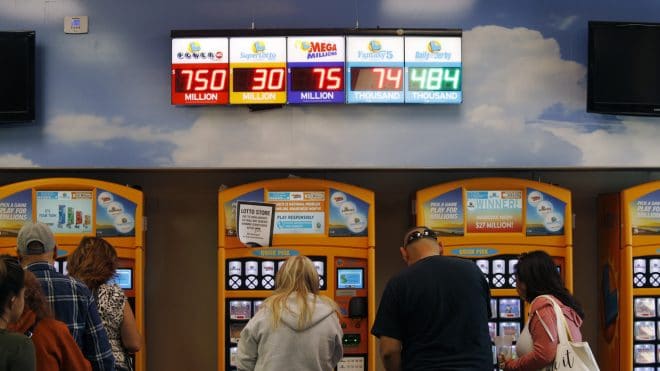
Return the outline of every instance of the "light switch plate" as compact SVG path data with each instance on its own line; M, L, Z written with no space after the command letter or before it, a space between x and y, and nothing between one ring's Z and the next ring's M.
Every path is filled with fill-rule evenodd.
M66 16L64 19L64 32L68 34L83 34L88 33L88 16Z

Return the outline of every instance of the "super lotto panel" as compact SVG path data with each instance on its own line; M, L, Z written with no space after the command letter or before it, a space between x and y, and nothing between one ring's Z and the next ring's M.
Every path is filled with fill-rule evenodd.
M286 37L237 37L230 39L230 104L281 104L286 103Z

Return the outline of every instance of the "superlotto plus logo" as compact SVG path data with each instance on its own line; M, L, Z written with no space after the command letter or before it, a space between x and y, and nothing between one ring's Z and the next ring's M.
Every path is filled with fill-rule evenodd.
M307 59L314 59L333 56L337 56L337 44L333 42L311 41L297 41L295 46L307 54Z
M381 60L391 59L395 56L391 50L383 50L381 41L374 39L367 42L367 52L358 51L358 57L362 59Z
M250 48L252 53L241 52L239 56L243 59L261 61L274 61L277 57L276 53L268 52L267 45L265 41L258 40L258 41L253 42Z
M181 60L195 60L206 59L211 60L220 59L223 57L223 53L220 51L207 50L203 50L201 42L197 41L191 41L187 46L185 51L181 51L177 52L177 58Z

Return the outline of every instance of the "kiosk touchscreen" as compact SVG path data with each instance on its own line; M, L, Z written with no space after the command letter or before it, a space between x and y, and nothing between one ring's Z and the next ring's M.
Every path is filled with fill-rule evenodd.
M489 330L491 337L509 335L516 343L526 319L525 303L516 290L516 268L520 254L535 250L543 250L553 257L567 287L572 290L572 221L570 192L561 188L538 182L508 178L477 178L441 184L418 191L416 195L416 225L426 226L434 230L443 246L443 254L471 259L482 272L491 289L490 317ZM493 343L493 369L498 366Z
M598 200L599 288L600 325L598 344L598 362L602 370L628 370L639 371L660 369L660 181L655 181L626 189L618 193L600 195Z
M117 251L118 259L117 275L111 280L123 289L134 312L139 332L145 335L144 304L144 244L143 217L143 195L141 191L128 187L106 182L87 179L69 178L46 178L0 186L0 253L16 255L16 235L25 222L41 222L49 226L55 235L59 255L54 264L54 268L62 274L68 274L66 256L74 251L81 239L86 236L96 236L105 238ZM139 371L146 371L146 352L144 348L135 355L135 368Z
M376 360L375 341L368 331L375 317L375 274L374 195L371 191L345 184L323 180L305 179L282 179L258 182L222 190L219 194L218 302L219 316L218 360L219 370L234 370L241 330L260 309L266 299L276 288L275 278L289 256L304 255L310 258L319 276L320 293L339 303L343 333L344 358L340 362L338 370L375 371ZM256 204L263 203L274 205L274 209L271 246L252 247L248 244L241 242L236 214L239 202Z

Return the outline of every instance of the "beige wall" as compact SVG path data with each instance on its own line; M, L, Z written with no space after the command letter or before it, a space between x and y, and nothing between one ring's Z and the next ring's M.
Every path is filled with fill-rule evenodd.
M216 366L216 301L217 189L222 184L233 186L253 181L285 177L291 173L302 177L323 178L353 184L376 191L377 291L378 298L389 277L403 267L397 251L403 231L412 224L411 198L416 190L447 181L472 177L501 176L540 180L570 189L573 193L573 208L575 215L575 294L585 308L587 317L582 331L594 349L598 328L597 296L596 211L596 194L619 191L624 188L660 178L660 172L645 170L583 170L579 171L475 170L384 170L280 171L276 170L256 171L207 170L191 171L154 171L123 170L101 171L12 170L0 172L0 184L44 177L70 176L91 178L125 184L140 185L145 193L148 222L147 239L146 302L148 361L150 370L166 371L193 370L214 370Z

